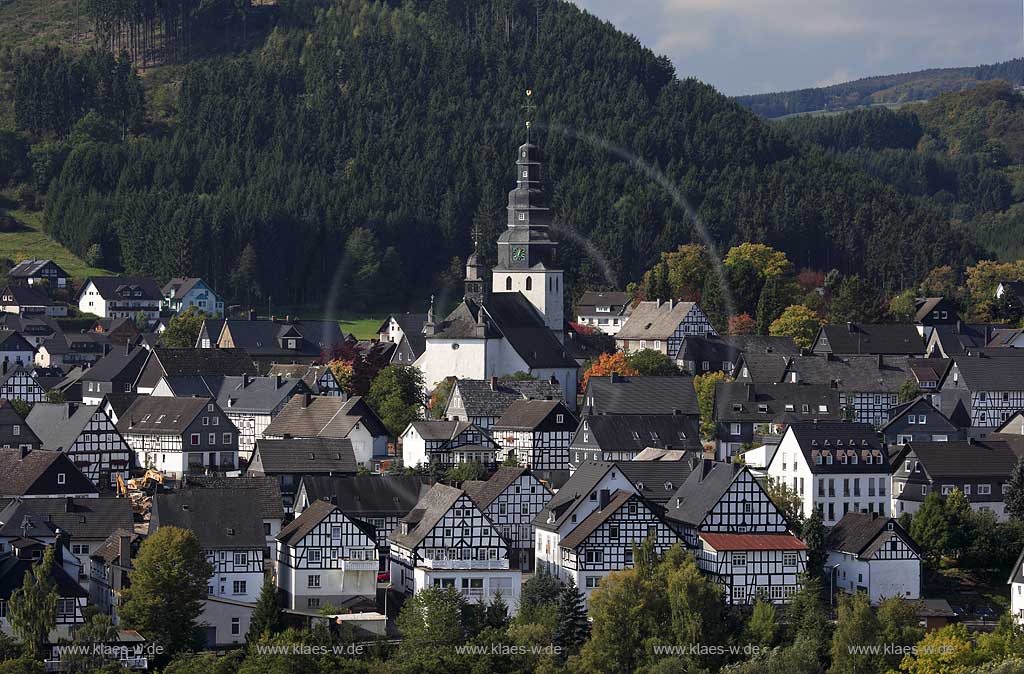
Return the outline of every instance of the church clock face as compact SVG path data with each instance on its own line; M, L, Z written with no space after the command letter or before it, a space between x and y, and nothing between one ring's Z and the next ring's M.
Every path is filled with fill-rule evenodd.
M525 248L521 247L514 247L511 252L511 260L514 262L525 262L527 256Z

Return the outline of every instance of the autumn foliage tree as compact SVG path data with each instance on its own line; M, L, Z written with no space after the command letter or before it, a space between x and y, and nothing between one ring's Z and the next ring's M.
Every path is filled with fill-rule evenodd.
M743 313L729 317L728 321L727 334L732 335L750 335L756 333L757 323L748 313Z
M583 385L585 390L591 376L595 376L599 377L610 376L612 373L625 376L637 376L639 373L629 362L626 356L623 352L617 352L610 354L601 354L590 366L584 374Z
M792 338L799 348L809 348L823 321L815 312L803 305L791 305L784 310L779 318L772 322L769 328L769 334L773 336L787 336Z

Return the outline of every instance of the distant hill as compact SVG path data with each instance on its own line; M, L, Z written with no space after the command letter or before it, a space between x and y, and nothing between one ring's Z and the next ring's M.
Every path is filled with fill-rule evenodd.
M870 77L830 86L772 93L740 96L733 99L763 117L774 118L792 114L822 111L849 110L864 106L897 104L928 100L942 94L971 88L984 81L1001 80L1017 85L1024 83L1024 57L1000 63L971 67L930 69L898 74Z

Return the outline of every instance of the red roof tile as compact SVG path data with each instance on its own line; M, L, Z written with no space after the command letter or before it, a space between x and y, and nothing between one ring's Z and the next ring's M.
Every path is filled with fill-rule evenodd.
M742 550L805 550L808 546L791 534L739 534L717 533L703 533L699 536L709 545L717 551Z

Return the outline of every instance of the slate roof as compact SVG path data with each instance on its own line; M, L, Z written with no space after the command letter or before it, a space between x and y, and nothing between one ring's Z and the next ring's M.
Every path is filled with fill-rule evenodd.
M696 462L689 460L664 462L654 461L635 461L618 461L614 463L619 469L630 481L641 495L648 500L663 505L669 501L689 477ZM689 458L699 460L701 455L692 452Z
M462 379L455 382L468 417L500 417L513 401L524 399L544 399L561 400L563 391L558 383L545 380L504 380L500 379L490 380Z
M108 352L111 346L109 335L102 333L57 333L40 344L40 349L45 348L50 355L65 355L69 353L93 355L97 354L102 355Z
M264 431L264 436L321 437L346 438L356 423L361 422L367 426L372 435L387 435L387 430L379 418L359 395L346 400L336 396L312 396L307 406L303 395L297 395L292 398Z
M584 414L672 414L677 410L685 414L700 415L692 377L686 375L674 376L646 376L626 377L614 375L607 377L590 377L584 397Z
M214 489L247 490L246 499L253 499L258 506L262 517L268 519L280 519L284 517L284 511L279 482L276 478L257 476L227 477L214 476L186 475L181 486L182 489Z
M41 441L24 419L20 415L9 401L5 399L0 399L0 446L7 445L14 447L23 444L39 445ZM15 436L12 431L14 425L20 426L20 434Z
M867 559L896 533L905 541L917 552L917 547L905 530L893 519L867 513L848 512L826 534L826 548L855 555L862 559ZM893 528L891 533L887 527L891 523Z
M401 329L407 335L422 335L423 331L423 327L427 319L427 314L423 313L396 313L389 315L387 319L383 322L377 330L378 334L384 332L388 325L390 320L394 319Z
M700 525L709 511L717 504L736 477L745 468L738 464L701 459L693 468L685 481L677 489L666 506L666 518L694 526Z
M24 336L39 337L49 337L61 332L59 325L50 318L43 316L34 316L24 317L14 313L2 312L0 316L0 328L16 331Z
M839 355L883 354L888 355L924 355L925 345L916 325L909 323L872 324L856 323L849 323L845 325L825 325L820 328L817 344L823 334L828 340L828 346L832 353Z
M493 426L493 430L511 430L530 431L535 429L546 421L549 416L557 409L561 409L564 414L575 423L575 417L565 406L561 400L518 400L511 403L502 415Z
M5 297L11 296L12 300L4 300L4 304L12 304L20 306L55 306L63 303L54 300L43 290L37 287L24 285L9 285L0 292L0 296Z
M696 421L692 417L683 415L640 415L611 414L607 415L592 415L584 418L577 430L573 440L574 446L579 438L579 433L589 433L594 437L592 441L604 450L616 451L633 450L639 452L648 447L668 447L676 449L700 449L702 446Z
M991 339L992 332L997 328L1006 327L999 324L970 324L958 322L954 324L942 324L933 326L933 335L929 340L935 340L941 347L941 352L950 357L961 354L967 349L971 349L985 347Z
M293 438L276 440L263 438L257 439L253 457L250 463L250 470L259 465L265 475L292 474L340 473L355 473L357 469L353 448L350 440L323 437Z
M723 335L719 339L744 353L762 353L795 354L800 353L800 349L791 337L759 335Z
M962 355L954 358L954 367L959 370L961 380L970 390L1003 391L1015 391L1024 390L1024 357L1001 357L987 352L979 355ZM1024 349L1004 349L1008 352L1023 352L1015 355L1024 355ZM945 379L949 379L948 372Z
M118 420L117 427L120 433L168 435L181 435L212 400L208 398L190 398L139 396ZM222 428L230 430L231 426Z
M391 542L404 548L411 550L418 546L429 533L450 509L464 492L459 489L439 483L435 483L422 497L411 512L400 520L409 523L409 534L403 534L400 526L391 537Z
M105 300L154 300L158 301L162 299L161 289L154 280L150 278L119 276L111 276L107 277L89 277L82 286L76 299L80 297L91 281L100 296ZM126 293L141 291L142 296L134 296Z
M311 503L299 516L280 531L276 539L286 545L294 546L319 525L324 519L337 510L345 514L339 507L323 500L318 500ZM349 519L358 529L372 540L376 541L377 535L374 527L354 517Z
M683 338L676 360L692 361L699 363L706 360L713 365L712 369L717 368L718 364L725 362L735 363L741 351L723 340L713 337L706 337L699 335L688 335Z
M120 536L129 536L131 548L133 552L137 549L140 535L135 533L132 528L114 530L107 539L90 554L90 558L94 558L102 560L105 564L109 565L120 564ZM129 568L133 567L129 558L125 567Z
M530 368L560 368L577 369L578 365L548 327L543 322L533 305L520 293L497 293L491 294L484 308L501 333L520 357L525 361Z
M409 424L424 441L449 441L455 439L463 432L473 426L471 422L463 421L437 420L417 420Z
M219 348L172 348L154 347L138 382L139 386L154 388L161 378L181 376L226 376L257 375L257 368L251 357L243 349Z
M309 389L301 379L279 379L275 376L254 377L248 375L236 376L177 376L165 377L163 381L167 384L175 396L184 397L194 396L213 397L224 411L270 414L294 394L308 392Z
M344 344L345 338L337 321L258 319L256 320L226 320L223 328L229 332L234 347L243 349L253 356L288 356L317 357ZM290 338L298 339L298 348L293 349L286 348L282 340ZM211 340L217 339L211 336Z
M186 278L180 277L171 278L163 287L161 294L167 297L171 297L172 290L174 293L174 298L181 298L194 288L202 279L198 277L192 277Z
M868 392L897 392L902 384L913 377L911 367L915 359L900 355L865 355L851 356L817 355L797 356L778 354L749 354L743 355L742 364L747 367L750 379L756 383L784 383L788 372L797 372L799 384L830 385L836 383L838 390Z
M25 575L31 572L34 566L32 560L20 559L11 553L0 554L0 598L9 600L14 591L21 587ZM54 564L49 574L57 589L59 596L63 598L69 598L88 597L88 592L58 564Z
M26 259L17 264L8 272L8 276L12 278L24 278L33 277L39 273L46 265L51 264L61 273L59 275L69 279L70 275L66 271L50 259Z
M266 546L261 513L246 500L238 498L238 492L232 489L211 489L190 489L172 493L161 493L154 496L149 530L151 534L163 526L173 526L188 529L194 532L204 550L225 549L261 549Z
M462 483L462 488L465 492L481 511L485 510L507 489L521 476L528 473L528 469L521 467L506 467L501 467L487 480L469 480Z
M715 385L714 418L716 422L738 422L745 421L785 423L800 419L809 420L816 418L824 420L840 420L842 416L838 390L826 385L779 383L724 382ZM807 412L802 411L807 404ZM821 411L823 404L826 409Z
M879 430L884 433L888 427L894 424L917 405L922 404L929 408L924 412L929 416L933 414L940 418L950 425L955 427L952 421L939 410L932 405L930 401L930 396L926 395L921 395L912 400L894 407L889 410L889 421L884 424Z
M559 548L574 549L581 544L616 512L627 503L633 494L625 490L616 490L610 497L608 504L604 507L596 509L592 512L559 542Z
M38 529L29 532L29 536L50 535L58 528L67 533L73 542L84 540L104 540L117 528L133 529L133 516L130 502L125 498L105 497L98 498L29 498L12 501L0 514L0 536L10 537L22 535L22 525L25 517L29 518Z
M9 496L18 496L65 492L70 493L96 493L97 489L64 453L45 449L30 450L23 459L20 448L8 449L0 448L0 495ZM61 486L60 492L47 488L55 485L44 485L41 479L54 463L59 463L67 472L66 484Z
M109 393L104 395L103 402L100 406L105 409L105 405L109 404L114 418L119 420L123 415L131 406L135 400L140 395L136 393Z
M533 521L533 525L548 529L557 529L567 518L571 506L580 499L586 498L613 466L612 462L594 461L583 461L537 515ZM554 522L548 522L548 516L552 512L555 516Z
M692 302L663 302L659 301L639 302L632 310L629 316L615 336L616 340L629 339L643 339L668 340L683 321L691 309L696 305Z
M937 480L943 478L981 477L996 476L1009 477L1018 460L1016 455L1006 441L985 439L973 441L923 442L909 442L898 455L899 459L912 451L930 478Z
M20 334L12 330L0 330L0 350L7 351L24 351L32 353L35 351L35 347Z
M587 311L593 312L596 306L609 306L614 310L608 315L621 315L622 311L630 301L629 294L625 292L617 291L585 291L576 304L576 309L577 313L583 313Z
M303 476L302 485L311 502L325 498L335 497L338 505L345 513L358 517L403 516L414 508L416 504L429 487L429 478L425 476L391 475L359 475L355 476Z
M321 393L318 382L325 372L329 370L329 365L305 364L273 364L266 373L270 376L280 375L287 378L294 379L301 379L311 391L318 394Z
M820 421L816 422L798 422L790 425L786 433L792 432L812 473L873 473L884 472L879 463L879 456L883 465L887 465L889 460L887 448L879 441L877 433L871 424L867 423L835 421ZM842 463L838 455L854 450L859 458L857 463ZM818 466L815 460L818 454L826 451L831 453L834 459L832 464L823 463ZM872 452L872 463L867 463L864 459L865 452Z
M42 441L44 448L55 450L68 450L79 437L99 406L76 403L36 403L27 418L27 423Z
M90 367L81 377L81 381L106 382L121 381L134 383L149 357L149 350L140 346L128 350L124 347L114 348Z

